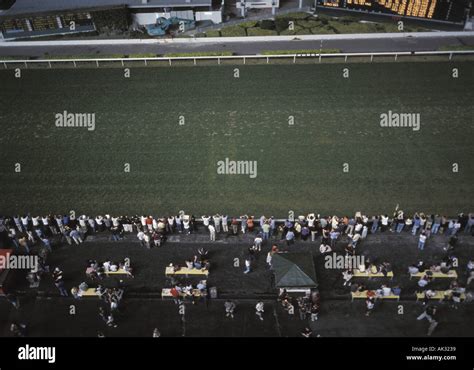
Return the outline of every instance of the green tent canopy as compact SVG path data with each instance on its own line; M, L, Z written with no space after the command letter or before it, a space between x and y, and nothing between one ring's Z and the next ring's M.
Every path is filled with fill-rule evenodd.
M275 253L272 258L272 265L275 276L275 286L278 288L316 288L318 284L317 283L315 269L313 261L313 257L311 253L307 253L301 252L297 253L283 252Z

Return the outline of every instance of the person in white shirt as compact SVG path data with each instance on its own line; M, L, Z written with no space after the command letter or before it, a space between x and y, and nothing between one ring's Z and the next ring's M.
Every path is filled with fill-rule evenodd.
M204 227L208 228L206 227L208 227L210 223L209 220L210 222L210 217L206 215L204 215L200 218L202 218L202 220Z
M222 227L224 233L228 233L229 229L228 228L228 217L227 215L223 215L221 219Z
M247 274L251 272L251 261L249 257L245 258L245 263L244 261L245 267L244 274Z
M117 217L113 217L111 218L113 227L118 227L119 225L119 218Z
M37 228L37 227L41 226L39 224L39 218L41 217L37 216L36 217L32 217L32 223L33 227Z
M146 221L147 217L142 215L140 218L140 222L143 229L144 230L146 230Z
M418 248L418 249L423 250L426 242L427 237L425 233L426 232L422 232L420 235L419 239Z
M258 236L254 239L254 244L253 249L257 251L261 251L261 247L263 240L261 236L260 235L256 235Z
M21 217L21 220L24 230L27 230L28 229L29 217L27 216L23 216L25 217Z
M104 271L106 272L110 271L111 262L109 261L105 261L103 264Z
M101 215L97 215L99 216L96 216L95 221L97 225L99 231L103 231L104 227L103 222L103 217Z
M260 301L256 304L256 314L262 322L264 319L263 320L264 307L264 303Z
M41 220L43 224L45 227L49 227L49 220L47 216L46 217L42 217Z
M215 227L214 226L209 224L208 227L210 235L210 241L215 241L216 235Z
M460 222L459 221L455 221L454 225L453 225L454 227L452 233L452 235L454 235L460 230L461 226Z
M391 288L384 285L382 285L382 295L385 296L390 296L392 292Z
M87 229L87 225L86 222L87 220L85 215L81 215L78 220L79 224L82 229Z
M159 221L157 219L153 218L152 219L152 228L153 230L157 230L158 229L158 225ZM166 224L165 227L166 229Z
M263 226L266 221L266 217L263 215L259 218L259 222L260 232L263 232Z
M161 218L157 220L157 229L158 233L160 233L164 234L166 229L166 220L165 218Z
M331 225L332 229L337 229L338 227L339 220L337 216L334 215L331 220Z
M362 229L361 238L361 239L365 239L367 236L368 232L368 228L365 224Z
M150 237L149 235L145 233L143 237L143 242L144 240L145 245L149 250L150 248Z
M144 239L145 233L143 231L139 231L137 234L137 238L138 238L142 246L145 246L145 242Z
M310 228L314 226L315 218L315 214L313 213L309 214L308 213L307 219L308 223L308 227Z
M271 270L272 268L272 252L270 251L267 253L266 262Z
M421 213L420 216L420 230L424 230L425 225L427 220L425 215L423 214L425 213Z
M213 216L213 220L215 229L217 233L220 233L221 220L221 216L218 214L217 214Z
M387 230L388 226L388 221L389 219L387 215L381 215L381 231L383 231L383 232Z
M190 225L190 221L189 217L184 217L182 222L185 234L190 234L191 232Z
M169 233L173 233L174 229L174 223L175 219L174 216L169 216L167 219L166 229Z

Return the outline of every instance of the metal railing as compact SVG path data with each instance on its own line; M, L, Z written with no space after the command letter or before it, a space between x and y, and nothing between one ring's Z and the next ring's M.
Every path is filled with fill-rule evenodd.
M324 58L340 58L347 62L350 58L357 57L370 57L370 62L379 57L393 57L395 62L401 56L446 56L448 60L452 60L455 55L470 55L474 54L474 50L459 50L457 51L424 51L402 52L375 52L353 53L325 53L303 54L260 55L242 55L220 56L194 56L172 57L151 57L129 58L88 58L66 59L36 59L0 60L0 64L6 69L11 65L24 65L25 68L40 64L46 64L50 69L56 64L71 64L75 67L82 63L94 63L96 67L100 67L100 63L108 62L119 63L124 67L126 62L143 62L146 67L149 62L158 61L165 62L172 67L173 62L184 61L192 61L195 66L199 60L216 61L218 65L223 61L228 60L234 60L244 65L249 60L262 60L269 64L271 60L286 59L295 63L300 59L317 58L321 63Z

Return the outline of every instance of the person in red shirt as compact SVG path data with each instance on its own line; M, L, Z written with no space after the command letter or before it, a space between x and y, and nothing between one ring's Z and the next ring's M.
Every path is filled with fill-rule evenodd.
M152 231L153 227L152 228L153 224L153 218L154 217L150 216L146 218L146 224L149 231Z
M179 304L180 298L180 293L176 287L173 287L170 291L170 293L172 296L174 300L175 304Z
M375 297L376 293L374 291L370 290L368 290L367 293L367 298L370 299Z
M254 225L253 216L250 216L247 220L247 227L249 232L252 232L254 227Z

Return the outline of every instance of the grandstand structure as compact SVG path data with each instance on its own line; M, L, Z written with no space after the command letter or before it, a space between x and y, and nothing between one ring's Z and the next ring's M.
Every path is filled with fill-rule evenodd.
M0 32L6 40L99 31L102 29L127 31L132 23L136 25L154 24L159 17L167 18L174 17L199 21L207 20L217 23L222 22L223 0L83 0L79 2L71 0L43 0L39 2L34 0L17 0L8 2L2 1L3 9L0 13Z
M472 7L472 1L468 0L458 0L454 1L448 0L318 0L319 6L338 9L378 13L403 17L410 17L428 20L434 20L455 23L463 23Z
M1 26L4 39L12 39L20 37L41 36L70 33L88 32L92 32L96 30L95 25L89 12L80 12L78 13L67 13L56 15L34 16L30 17L10 18L2 21Z

